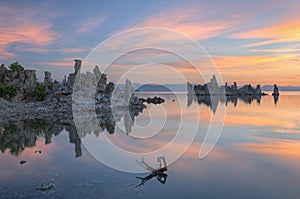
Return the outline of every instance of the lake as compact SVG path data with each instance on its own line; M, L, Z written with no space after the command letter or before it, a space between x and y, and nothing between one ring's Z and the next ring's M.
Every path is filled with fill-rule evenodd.
M211 100L187 96L183 93L137 93L138 97L159 96L165 99L165 103L158 105L150 104L146 110L134 118L134 123L129 127L124 122L125 116L120 118L113 134L104 131L99 133L107 136L111 142L126 150L138 153L147 153L163 147L174 138L176 133L182 125L185 130L184 135L189 135L192 128L199 122L193 142L188 149L168 167L164 181L159 181L158 177L153 177L140 186L141 180L135 177L146 177L149 173L146 169L144 173L126 173L111 168L101 163L90 152L90 140L96 140L102 137L96 134L88 134L80 140L75 127L65 126L56 127L42 120L27 121L5 124L0 135L0 198L217 198L298 198L300 194L299 184L300 180L300 105L300 92L282 92L277 100L272 96L264 96L259 99L243 99ZM220 137L210 153L202 159L198 158L200 148L203 143L211 118L216 116L220 107L225 107L226 111L224 123ZM45 191L35 190L38 186L49 182L55 184L54 188ZM176 153L185 143L177 142L173 147L170 153ZM148 160L154 168L153 160ZM167 162L172 160L166 155ZM19 164L22 160L27 161L23 164ZM110 155L108 150L104 153Z

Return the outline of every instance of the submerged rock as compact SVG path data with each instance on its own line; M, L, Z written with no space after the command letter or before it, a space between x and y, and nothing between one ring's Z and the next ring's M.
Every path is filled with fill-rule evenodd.
M21 160L19 163L21 164L25 164L27 162L25 160Z
M36 188L36 190L44 191L49 190L55 187L55 184L50 182L48 183L42 184L42 185Z

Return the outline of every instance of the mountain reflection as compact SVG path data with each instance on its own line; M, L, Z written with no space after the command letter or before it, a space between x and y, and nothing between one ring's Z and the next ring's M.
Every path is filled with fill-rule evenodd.
M212 96L204 95L196 95L188 94L187 101L187 107L189 107L193 102L199 104L199 105L203 104L211 108L214 114L215 113L219 104L220 103L224 103L227 105L226 106L231 103L232 104L235 106L237 106L238 100L239 100L247 104L251 104L254 100L257 104L260 104L261 100L261 95L234 95L230 96L220 95L210 95ZM276 105L276 103L278 99L278 95L276 101L274 96L274 102Z

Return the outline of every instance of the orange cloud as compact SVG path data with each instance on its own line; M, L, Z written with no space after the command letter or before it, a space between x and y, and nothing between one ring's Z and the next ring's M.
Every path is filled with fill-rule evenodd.
M289 53L296 52L300 52L300 49L298 48L278 48L276 49L253 49L249 50L252 52L256 52L271 53Z
M278 65L278 62L289 61L300 61L299 55L293 54L279 54L277 55L260 55L232 56L217 56L213 58L216 63L220 68L221 69L234 69L237 67L245 67L245 66L249 67L249 66L256 69L256 67L261 68L259 69L263 68L262 66L270 64L274 66L274 64Z
M268 84L277 83L283 85L300 85L300 80L292 77L296 74L300 74L300 70L299 65L300 59L299 55L295 54L276 54L274 55L260 55L238 56L214 56L213 59L222 74L224 81L231 82L234 80L240 83L253 83Z
M263 39L263 41L254 43L246 46L248 47L259 46L269 44L287 42L299 42L300 40L300 21L296 19L289 19L289 20L273 24L269 26L256 29L243 32L232 35L233 38L244 39Z

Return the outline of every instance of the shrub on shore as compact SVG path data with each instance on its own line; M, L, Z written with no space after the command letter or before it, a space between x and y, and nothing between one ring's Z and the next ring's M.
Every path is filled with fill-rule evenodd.
M20 64L17 62L13 62L15 63L11 63L9 66L10 71L13 72L19 72L24 71L24 67Z
M5 83L0 83L0 97L11 99L16 95L16 89L14 85L9 85Z
M43 84L38 82L36 86L36 88L34 92L34 97L35 97L37 101L41 101L45 100L46 97L48 93L45 85Z

